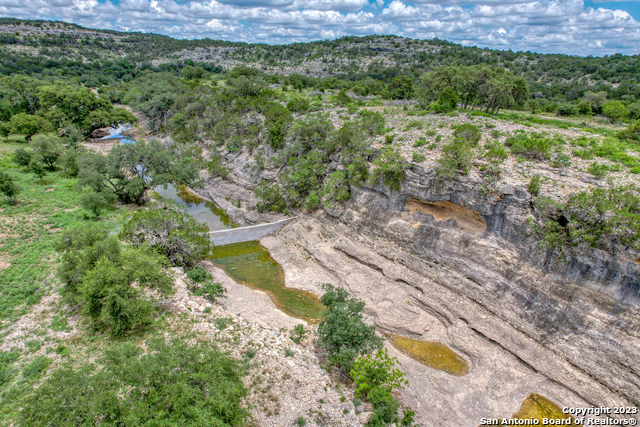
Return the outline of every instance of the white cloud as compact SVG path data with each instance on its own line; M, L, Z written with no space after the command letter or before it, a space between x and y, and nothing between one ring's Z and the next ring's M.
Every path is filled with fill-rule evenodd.
M415 38L439 38L470 45L506 49L583 54L640 53L640 23L624 10L585 7L583 0L481 0L473 2L466 0L393 0L387 4L382 0L185 0L121 0L116 4L112 0L17 0L0 0L0 15L32 19L46 19L55 18L91 27L131 31L157 32L175 37L194 38L211 37L235 40L279 43L334 38L345 35L394 34Z

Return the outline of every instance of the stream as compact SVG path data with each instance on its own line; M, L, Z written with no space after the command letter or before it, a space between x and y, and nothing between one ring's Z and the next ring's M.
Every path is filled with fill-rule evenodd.
M219 246L214 246L208 259L217 266L221 268L237 282L249 287L265 291L279 309L291 316L302 319L310 323L316 323L321 320L324 307L313 293L286 287L284 283L284 272L278 263L271 257L266 249L257 241L246 242ZM222 209L190 192L186 187L169 185L166 189L160 186L153 188L155 192L166 199L170 199L183 206L188 214L198 221L207 225L210 231L228 229L236 226Z
M310 292L286 287L284 281L284 273L280 265L272 258L267 250L257 241L246 242L219 246L214 246L208 259L217 266L221 268L234 280L248 287L265 291L277 307L290 316L302 319L310 323L318 323L322 318L322 312L326 307L320 304L318 297ZM172 200L184 208L189 215L199 222L207 225L210 231L222 230L237 227L225 212L213 203L205 200L191 192L184 186L167 185L167 187L157 186L153 190L163 198ZM118 139L122 144L133 143L136 141L122 134L132 127L126 124L110 130L108 134L101 140L109 140Z

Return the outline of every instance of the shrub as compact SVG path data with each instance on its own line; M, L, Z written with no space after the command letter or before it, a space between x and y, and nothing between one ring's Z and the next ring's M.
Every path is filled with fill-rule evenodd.
M361 357L355 362L350 374L354 381L356 389L356 395L363 397L367 397L375 388L382 388L386 389L390 392L394 389L408 385L404 374L394 367L397 362L396 358L389 357L386 349L381 348L375 353Z
M481 138L482 134L478 127L474 125L470 124L464 124L456 127L453 134L454 138L462 140L466 144L472 147L476 146Z
M628 112L625 106L622 102L618 101L611 101L606 103L602 107L602 113L608 118L611 123L617 122L627 117Z
M209 272L205 268L201 267L197 267L185 272L188 278L195 283L202 283L213 278Z
M262 201L257 203L256 207L260 213L269 210L276 212L287 213L287 202L283 194L284 192L282 188L276 183L269 184L267 181L262 181L259 185L255 187L254 192L257 198Z
M291 111L304 113L308 111L310 105L308 101L306 99L297 97L292 99L287 103L287 108Z
M55 246L62 256L59 272L60 277L65 283L65 292L79 302L83 312L90 316L96 328L106 330L113 335L123 335L134 329L151 323L154 308L153 302L143 294L145 288L155 289L161 294L169 294L172 290L173 280L166 274L166 259L147 246L139 248L133 247L124 247L99 224L91 225L84 224L62 233Z
M325 293L319 301L329 308L325 318L318 326L318 337L320 345L329 351L329 362L349 373L353 367L353 363L359 354L367 354L382 346L382 339L375 335L375 327L365 325L361 314L364 308L364 302L350 297L344 289L337 288L329 284L323 284Z
M510 147L512 153L516 155L521 155L531 159L544 160L548 159L550 156L551 149L556 146L563 144L563 142L556 138L547 138L537 133L526 134L524 133L520 133L506 139L506 145Z
M10 204L14 204L16 200L15 197L20 192L20 188L15 184L12 177L6 172L0 170L0 191L7 197Z
M360 113L362 123L364 128L370 136L378 135L382 135L384 132L386 123L383 115L379 112L363 109Z
M32 157L29 163L28 167L31 172L38 177L41 182L47 173L45 166L42 162L39 156L35 156L33 157Z
M569 155L562 153L556 153L551 160L551 166L555 168L566 168L570 166L571 166L571 159Z
M578 114L578 108L575 104L571 103L563 103L557 106L556 113L559 116L574 116Z
M336 98L336 102L340 105L344 106L352 102L351 98L348 96L344 90L342 90L337 94Z
M391 147L383 147L379 156L374 162L375 166L369 178L369 183L380 183L380 180L386 186L393 190L398 191L400 190L400 185L405 177L405 170L409 168L409 164L402 156L398 150Z
M609 168L607 165L596 162L592 162L587 169L587 172L596 177L597 178L602 178L606 175L609 170Z
M298 344L303 340L307 333L307 332L302 324L299 324L294 327L292 332L291 333L290 338L294 343Z
M537 196L539 194L540 190L540 186L541 176L538 174L534 174L536 175L533 175L527 187L529 193L533 195L533 196Z
M473 159L476 157L473 149L461 139L455 139L454 141L443 146L442 154L438 161L438 165L436 168L436 172L441 179L457 179L459 175L464 175L468 174L473 164Z
M385 135L385 143L387 144L391 144L393 142L395 135L393 134L389 134Z
M226 294L227 290L223 285L217 282L208 281L197 286L192 286L190 290L191 290L193 294L197 296L201 296L206 299L212 302L216 302L217 298L226 298Z
M222 157L218 156L214 156L207 164L207 170L211 176L219 176L225 179L227 178L231 170L231 169L223 165Z
M413 147L417 148L423 146L427 144L427 141L423 138L419 138L413 145Z
M147 339L145 351L128 342L108 349L98 360L100 370L90 363L69 362L53 372L26 400L19 417L19 425L34 426L62 425L69 426L92 425L192 425L235 426L244 424L249 415L240 402L247 392L242 380L244 373L239 362L221 352L209 341L188 344L180 339L166 341L162 338Z
M39 156L41 160L51 172L55 170L55 166L62 153L62 148L60 138L52 135L39 134L33 136L31 144L35 154Z
M326 198L327 202L344 202L350 199L350 190L347 181L347 174L343 171L335 171L329 175L328 179L322 191L323 196Z
M426 160L426 156L424 154L415 152L412 155L412 160L417 163L422 162Z
M98 193L91 188L84 188L80 201L81 206L91 212L96 220L98 219L102 211L103 211L114 203L116 198L112 192L106 190Z
M14 153L13 157L13 161L20 166L24 167L28 166L31 160L32 156L32 152L28 151L23 148L18 148Z
M636 249L640 249L640 191L633 185L612 188L597 188L581 192L573 196L563 205L552 203L550 209L543 200L535 204L539 223L533 228L538 232L542 242L547 246L563 251L581 243L586 243L593 247L612 250L609 244L616 243L630 246Z
M124 226L119 234L120 238L137 246L148 245L167 257L172 264L187 267L193 266L207 255L210 250L210 243L207 226L197 221L185 212L183 208L171 201L167 200L153 204L146 209L136 212Z

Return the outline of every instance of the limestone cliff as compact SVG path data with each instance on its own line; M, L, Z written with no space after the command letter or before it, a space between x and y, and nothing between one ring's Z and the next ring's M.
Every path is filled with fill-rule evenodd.
M538 392L563 405L640 405L640 342L638 334L639 277L638 254L624 247L610 253L585 247L575 248L568 263L539 245L529 229L528 219L531 215L531 197L525 189L503 184L491 195L482 194L473 178L463 178L454 183L439 184L431 168L414 167L398 192L379 186L351 187L352 197L346 204L305 216L262 242L283 267L288 286L314 290L319 282L329 281L345 287L367 303L368 311L383 333L400 333L414 338L445 343L469 361L470 374L458 378L426 367L395 351L411 383L403 395L425 425L476 426L481 416L511 416L529 392ZM273 178L273 173L251 171L242 155L231 160L233 183L214 179L209 181L205 193L240 222L260 222L278 216L258 214L251 188L262 178Z

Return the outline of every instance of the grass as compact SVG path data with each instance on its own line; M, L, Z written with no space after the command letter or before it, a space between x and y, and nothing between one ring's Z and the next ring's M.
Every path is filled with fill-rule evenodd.
M5 268L0 268L0 330L7 327L51 290L56 280L56 254L52 246L59 231L85 221L88 213L79 208L80 194L75 188L75 179L66 177L59 172L50 172L41 183L35 176L12 164L9 154L13 147L0 143L0 170L4 170L11 175L21 190L16 205L11 205L2 195L0 199L0 260ZM103 221L115 221L121 216L122 208L105 212Z

